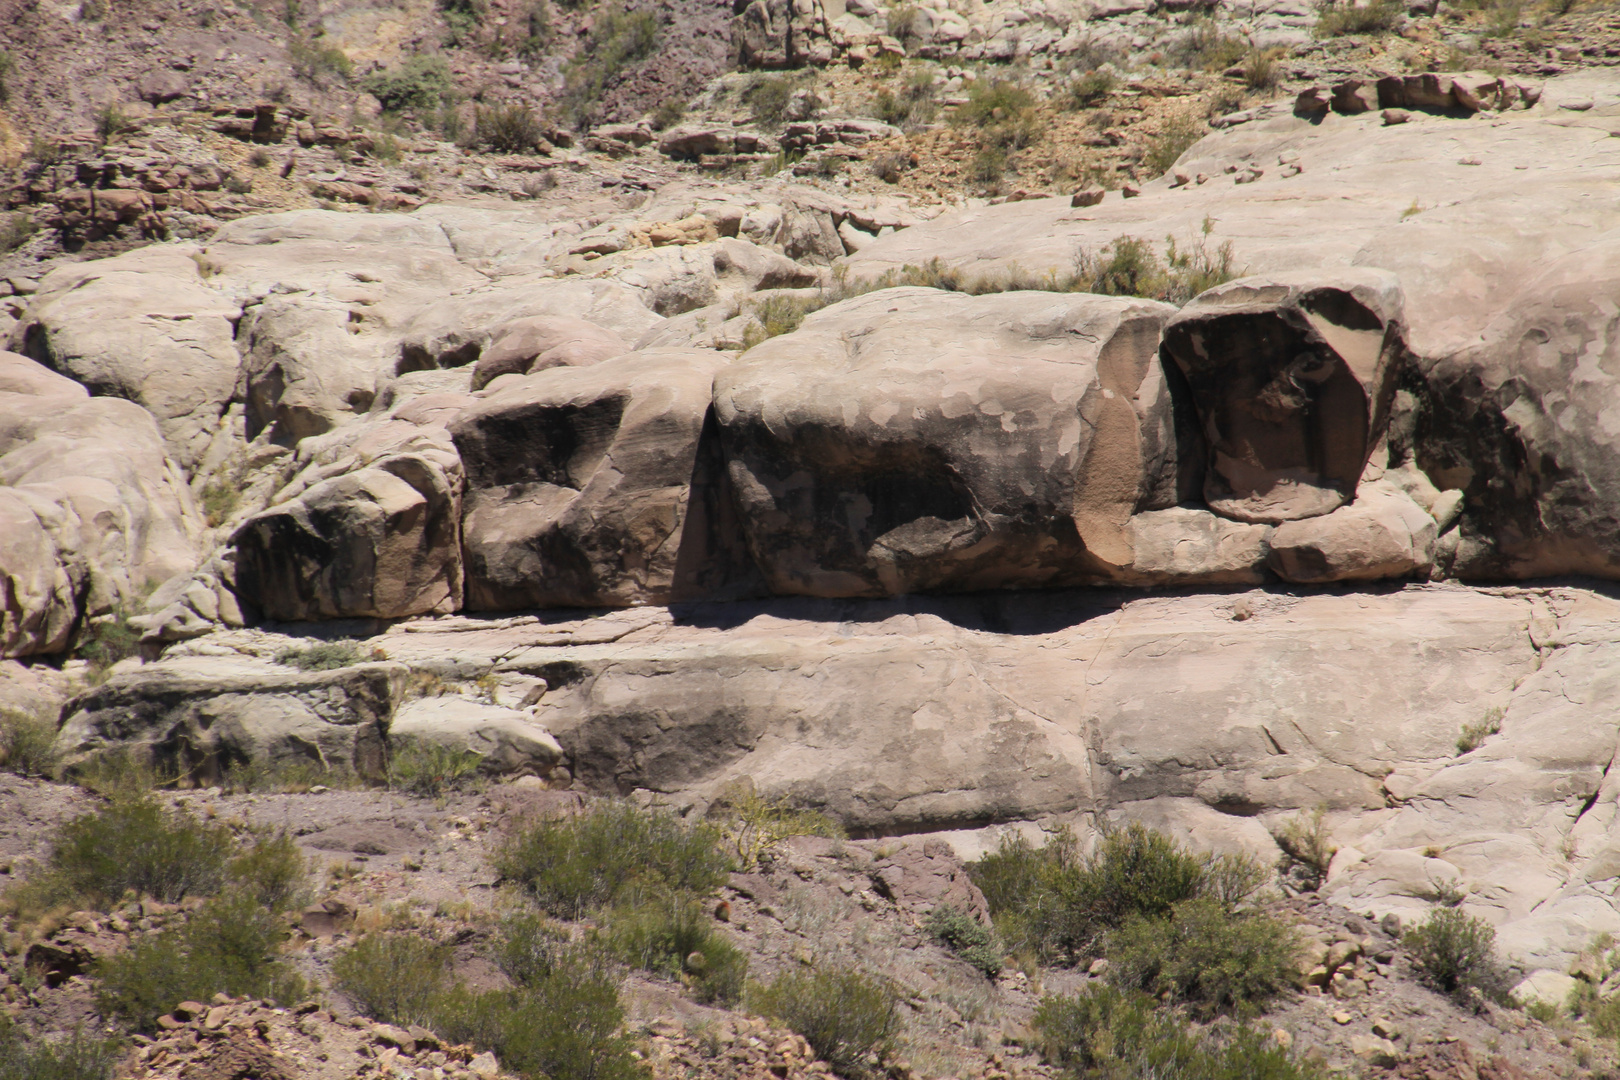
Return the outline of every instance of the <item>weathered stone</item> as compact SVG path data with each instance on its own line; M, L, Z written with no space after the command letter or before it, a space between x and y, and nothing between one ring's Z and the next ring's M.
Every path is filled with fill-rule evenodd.
M1434 520L1407 495L1384 483L1364 484L1353 502L1323 516L1283 523L1269 537L1271 567L1285 580L1305 584L1400 577L1428 571L1437 530Z
M492 343L479 358L472 374L471 388L477 391L504 374L524 374L558 366L587 366L630 351L628 345L616 334L586 321L562 316L538 316L518 320L503 327L492 336Z
M405 739L481 754L480 771L493 775L527 774L544 775L562 759L562 749L546 728L526 712L487 704L456 695L421 698L401 706L390 725L389 736L395 746Z
M1349 501L1387 420L1404 345L1401 289L1392 275L1366 270L1246 278L1212 289L1182 309L1165 329L1164 350L1185 378L1210 451L1203 492L1216 513L1239 520L1273 523L1324 514Z
M982 298L908 287L874 293L815 312L797 331L759 345L715 380L716 412L750 547L774 592L830 596L874 596L921 590L1060 584L1124 572L1133 565L1129 518L1138 510L1175 504L1175 459L1168 397L1153 352L1170 308L1147 301L1013 292Z

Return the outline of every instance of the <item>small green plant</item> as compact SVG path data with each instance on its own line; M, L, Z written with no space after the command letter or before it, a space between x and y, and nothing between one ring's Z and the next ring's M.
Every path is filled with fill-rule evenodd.
M601 100L610 81L622 77L628 69L653 55L658 45L661 27L657 15L648 10L630 11L610 8L597 14L595 25L581 47L565 68L565 84L557 105L561 115L576 128L584 129L596 120L601 108Z
M451 89L450 71L444 59L437 55L417 55L409 58L399 65L373 74L363 81L362 88L377 98L385 110L392 112L407 109L431 109L439 106Z
M1461 755L1469 753L1481 746L1488 737L1498 734L1501 730L1504 711L1501 707L1493 707L1486 711L1478 722L1463 725L1456 743L1457 752Z
M958 910L950 905L939 905L930 911L925 928L931 936L992 979L999 974L1003 966L1004 956L992 930L982 924L970 914Z
M230 519L240 505L241 499L241 487L233 478L219 478L208 483L203 489L199 502L207 523L211 528L220 526Z
M0 254L8 253L22 246L39 231L39 226L32 216L22 212L0 213Z
M539 118L529 106L520 102L475 109L474 139L477 144L494 152L501 153L527 154L536 152L544 141L544 135Z
M788 105L795 87L794 81L782 76L772 75L762 75L754 79L741 95L742 101L749 106L751 115L755 123L767 128L779 125Z
M1290 927L1269 916L1234 911L1212 898L1196 898L1176 905L1167 917L1132 916L1106 939L1104 948L1110 960L1109 979L1124 988L1143 991L1155 998L1181 1004L1197 1017L1204 1020L1218 1014L1252 1014L1290 986L1297 968L1299 942Z
M421 739L399 738L394 741L388 762L388 781L391 788L422 796L436 796L463 785L476 776L484 755L465 748Z
M1299 1057L1262 1031L1241 1024L1201 1032L1173 1012L1157 1008L1155 1001L1146 995L1098 985L1071 996L1048 996L1041 1001L1032 1022L1043 1058L1075 1077L1102 1080L1157 1077L1208 1080L1329 1080L1331 1074L1320 1063Z
M217 993L253 997L285 1004L301 998L307 989L301 977L277 954L286 935L286 925L278 913L263 906L251 892L233 889L201 905L180 928L140 940L129 949L98 962L98 1005L106 1015L117 1017L138 1031L154 1031L157 1019L183 1000L207 1000Z
M806 972L791 971L778 976L768 985L751 987L748 1006L761 1014L778 1019L808 1042L819 1058L842 1076L865 1067L867 1060L874 1056L881 1062L891 1054L902 1026L899 1010L900 994L887 980L851 967L828 967Z
M432 1019L435 1000L450 984L451 948L409 933L387 934L367 934L333 961L334 987L368 1015L388 1023L429 1023Z
M321 671L334 670L360 663L363 659L358 642L348 639L319 643L303 647L290 647L282 650L274 657L277 663L304 671Z
M685 114L686 110L686 103L676 98L668 98L661 102L653 111L650 118L650 124L654 131L663 131L678 124Z
M1183 115L1170 118L1151 139L1143 159L1143 165L1150 175L1157 177L1169 170L1187 149L1200 140L1206 133L1206 126L1197 116Z
M90 666L89 681L99 683L105 679L107 670L120 661L137 654L139 650L140 633L129 621L129 612L121 605L109 614L85 622L73 649L73 655L88 662Z
M1326 806L1318 806L1308 814L1303 811L1279 826L1273 836L1283 854L1279 862L1279 871L1298 882L1300 887L1308 891L1316 891L1326 878L1327 870L1337 849L1332 843L1326 825Z
M1415 196L1412 202L1401 214L1401 220L1403 221L1422 212L1422 208L1418 200Z
M1242 62L1244 84L1248 89L1256 91L1267 91L1273 89L1280 80L1276 62L1283 54L1280 49L1256 49L1249 50Z
M117 103L109 103L101 108L96 115L96 133L103 143L110 142L133 128L133 124Z
M10 1016L0 1014L0 1080L110 1080L121 1058L121 1048L117 1040L95 1038L78 1031L68 1037L54 1041L26 1039Z
M319 83L346 82L353 77L353 64L347 55L339 47L322 45L299 38L288 44L289 58L295 73L302 77Z
M645 892L672 890L703 895L723 883L732 863L720 847L720 831L708 823L687 824L664 811L643 809L627 802L602 801L574 817L559 819L537 818L514 830L498 847L492 860L501 877L519 884L544 910L558 917L577 918L590 909Z
M761 797L749 782L730 791L710 810L710 816L719 818L725 845L734 856L740 869L746 872L757 869L781 842L792 836L814 836L838 839L846 837L843 828L828 816L818 811L794 808L785 798L769 799Z
M1075 79L1068 85L1067 92L1068 100L1072 107L1079 109L1092 108L1100 104L1110 96L1116 87L1117 81L1113 74L1104 68L1086 72Z
M1425 921L1411 929L1402 940L1424 980L1435 989L1448 994L1460 994L1472 988L1492 998L1503 997L1503 979L1494 957L1495 931L1489 924L1456 908L1444 907L1432 911Z
M1005 150L997 145L991 144L980 147L969 164L967 174L968 179L977 184L987 187L995 187L1004 177L1008 168L1008 160Z
M953 122L959 125L977 128L987 147L995 147L1004 151L1022 149L1039 138L1043 130L1031 91L1016 82L1006 79L981 79L974 83L967 102L958 107Z
M56 724L45 717L16 708L0 707L0 769L21 776L49 777L54 774L58 761L58 756L55 750Z
M1382 35L1393 31L1403 18L1402 6L1392 0L1374 0L1370 3L1358 4L1351 0L1340 0L1321 6L1315 30L1317 37L1330 37L1354 35Z
M683 896L668 896L613 911L601 936L610 952L626 963L661 975L683 978L699 1001L731 1005L741 998L749 959L714 926L715 921L703 906Z
M471 41L480 30L487 15L487 5L484 0L438 0L438 7L445 20L448 31L448 44L465 44Z

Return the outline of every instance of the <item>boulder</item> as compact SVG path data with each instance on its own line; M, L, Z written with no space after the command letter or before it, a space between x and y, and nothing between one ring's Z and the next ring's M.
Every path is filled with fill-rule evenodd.
M680 591L679 575L685 562L703 565L687 528L688 506L715 372L727 362L723 354L697 349L652 349L615 358L587 368L559 367L504 382L459 416L450 428L467 473L463 529L468 607L477 611L556 606L613 606L665 602Z
M77 592L83 567L63 554L55 537L63 523L59 509L6 488L0 488L0 656L13 657L63 652L67 649L79 611Z
M278 765L305 763L370 777L381 776L387 727L404 688L408 670L398 663L364 663L323 672L304 672L263 661L236 659L226 663L181 659L151 665L120 675L66 703L56 745L70 774L109 751L122 750L164 771L175 771L201 782L217 782L224 768L245 764Z
M1401 289L1393 275L1371 270L1344 270L1249 277L1207 291L1181 310L1165 329L1164 354L1178 366L1203 427L1209 457L1204 482L1205 500L1217 513L1242 521L1278 523L1327 513L1349 501L1386 424L1404 349Z
M737 66L743 68L796 68L808 64L824 64L832 60L831 30L822 0L750 0L732 21L732 51Z
M1276 527L1269 539L1271 566L1283 580L1303 584L1318 584L1336 581L1362 581L1409 576L1426 572L1432 562L1432 549L1437 533L1436 522L1413 499L1390 484L1363 484L1354 501L1323 516L1287 522Z
M472 374L471 389L480 390L502 374L523 374L559 366L587 366L630 351L629 346L616 334L586 321L565 316L538 316L516 320L492 334L492 344L479 358Z
M1177 464L1170 402L1155 355L1160 331L1174 310L1150 301L1071 294L1022 292L980 297L910 287L878 291L815 312L795 332L763 342L716 378L715 405L726 457L750 547L773 592L828 596L874 596L916 591L1052 585L1126 573L1134 563L1129 527L1132 513L1176 504Z
M1265 581L1271 526L1230 521L1198 507L1174 507L1169 509L1140 512L1129 520L1135 580L1143 584L1206 585L1255 584Z
M544 775L560 762L562 750L548 730L529 713L480 702L457 694L417 699L400 706L389 728L390 743L395 747L408 740L481 754L480 771L492 775Z
M741 239L726 238L719 241L714 250L713 260L715 269L725 284L735 280L749 291L785 288L803 288L817 285L819 280L816 272L801 266L783 255Z
M462 597L459 539L460 500L457 485L440 463L418 454L400 454L314 484L296 497L250 518L235 531L237 593L272 620L293 621L351 617L390 618L458 610Z

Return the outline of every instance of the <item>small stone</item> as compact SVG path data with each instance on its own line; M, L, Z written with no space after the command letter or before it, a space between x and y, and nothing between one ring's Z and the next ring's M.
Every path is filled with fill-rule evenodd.
M194 1020L206 1010L207 1006L195 1001L185 1001L175 1007L172 1014L178 1019L184 1021Z
M1335 1023L1341 1025L1347 1025L1352 1022L1353 1016L1349 1012L1341 1010L1332 1014L1332 1018Z
M1392 912L1386 914L1380 921L1380 927L1385 934L1398 939L1402 931L1402 923L1398 914Z
M218 1006L210 1008L203 1022L204 1030L217 1030L224 1025L230 1015L231 1011L228 1007Z
M1284 1029L1280 1028L1275 1028L1272 1034L1273 1041L1282 1049L1287 1050L1291 1048L1293 1040L1291 1033Z
M1392 1022L1385 1018L1374 1019L1372 1026L1373 1033L1383 1038L1393 1041L1401 1039L1401 1032Z
M1088 974L1094 977L1100 977L1106 974L1109 968L1109 961L1105 958L1097 958L1088 966Z
M487 1078L496 1076L499 1072L499 1064L494 1054L487 1051L474 1056L468 1063L468 1070L476 1076Z
M1406 110L1397 108L1390 108L1382 111L1381 115L1385 126L1391 126L1406 123L1412 118L1410 113Z
M183 1026L182 1022L177 1019L172 1015L166 1014L158 1017L156 1022L158 1027L166 1031L171 1031L179 1029Z
M1399 1064L1400 1054L1398 1047L1388 1040L1371 1036L1354 1036L1350 1042L1351 1052L1356 1056L1364 1059L1374 1066L1389 1068Z
M1141 193L1140 189L1131 185L1124 185L1121 189L1122 197L1127 199L1138 197Z
M1102 202L1106 194L1105 188L1093 188L1083 189L1074 193L1071 198L1071 207L1088 207L1097 205Z

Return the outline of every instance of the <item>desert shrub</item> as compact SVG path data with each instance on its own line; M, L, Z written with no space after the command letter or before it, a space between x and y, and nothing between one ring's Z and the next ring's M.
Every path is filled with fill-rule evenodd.
M816 299L776 295L767 297L752 304L750 308L759 326L749 326L744 333L744 347L750 348L769 338L792 332L800 326L807 315L823 305Z
M1235 64L1243 58L1249 48L1243 40L1223 33L1213 18L1201 17L1192 21L1169 52L1171 59L1188 68L1219 71Z
M935 110L934 98L937 90L932 72L920 70L914 72L907 78L898 91L885 87L880 89L874 100L873 115L886 123L898 126L927 123L933 118Z
M439 55L415 55L396 66L373 74L363 81L362 88L379 100L385 110L392 112L408 109L430 109L439 106L451 89L451 78L447 63Z
M651 127L656 131L662 131L672 127L679 123L686 113L686 103L678 99L670 98L663 101L654 109L650 118Z
M1003 938L1015 948L1030 948L1042 955L1080 955L1094 950L1105 933L1122 927L1130 917L1164 918L1185 901L1206 898L1228 911L1238 907L1262 886L1266 872L1252 860L1230 856L1199 855L1186 851L1165 836L1134 823L1124 828L1106 831L1091 859L1080 860L1073 834L1064 829L1041 849L1019 836L1004 837L997 851L968 866L970 875L983 892Z
M968 179L983 186L992 186L1000 182L1005 175L1008 168L1008 159L1005 151L1000 146L992 144L983 146L976 152L967 169Z
M0 707L0 769L21 776L51 776L54 772L58 759L54 746L57 729L55 723L48 718L18 709Z
M988 146L1010 151L1023 148L1039 138L1042 128L1035 106L1035 96L1026 88L1011 80L980 79L974 83L967 102L958 107L953 121L958 124L977 128Z
M990 978L994 978L1002 970L1004 956L992 930L968 913L960 911L949 905L939 905L930 911L925 927L930 935Z
M1351 0L1321 5L1315 31L1318 37L1328 37L1354 35L1375 35L1389 33L1399 25L1402 17L1402 6L1392 0L1378 0L1365 4L1358 4Z
M236 846L227 827L199 821L186 812L166 810L148 796L118 797L107 807L71 820L60 828L38 885L75 905L105 908L131 891L166 902L217 893L227 881L227 865Z
M0 1013L0 1080L109 1080L121 1058L120 1047L116 1040L95 1038L79 1032L55 1041L25 1039L18 1027L7 1015Z
M129 621L129 613L120 605L110 614L87 622L75 643L72 653L75 657L88 661L90 668L90 682L100 682L109 668L120 661L138 653L140 633Z
M903 174L913 166L911 155L900 152L887 152L875 156L872 161L871 168L873 175L885 182L892 184L897 183Z
M9 51L0 50L0 105L10 101L10 84L15 71L15 61Z
M1067 99L1072 108L1090 108L1102 102L1114 91L1117 81L1112 73L1106 70L1100 69L1086 72L1069 83L1067 89Z
M1170 169L1185 151L1205 135L1205 124L1195 116L1180 116L1169 119L1151 139L1143 159L1143 164L1152 176L1157 177Z
M534 153L543 141L544 135L539 118L529 106L519 103L479 107L475 112L474 137L478 145L498 153Z
M1500 707L1493 707L1485 712L1478 722L1462 725L1456 744L1458 754L1468 754L1484 743L1485 739L1500 732L1504 713Z
M726 848L734 857L740 870L750 871L758 867L782 841L794 836L814 836L835 839L845 839L845 832L836 821L819 811L796 808L785 798L770 799L760 796L750 783L728 792L710 809L710 817L717 819ZM772 324L773 314L757 312L771 337L795 329L804 316L801 306L790 327L783 328Z
M345 639L331 642L322 642L302 647L290 647L282 650L274 657L277 663L304 671L321 671L334 670L360 663L363 659L359 644L352 640Z
M388 1023L427 1023L432 1020L435 1000L448 987L450 976L451 948L412 934L368 934L338 955L333 964L333 985L366 1014Z
M740 998L748 966L747 956L716 928L714 917L701 905L685 896L663 896L632 907L614 910L600 936L610 953L626 963L660 975L683 978L699 1001L732 1004Z
M336 80L347 81L353 76L353 64L342 49L298 38L288 45L289 58L295 73L301 77L323 83Z
M34 218L23 212L0 213L0 254L8 253L20 247L39 231L39 227Z
M1206 217L1203 237L1187 248L1180 247L1173 236L1167 237L1165 259L1161 261L1147 241L1134 237L1121 237L1103 249L1098 257L1083 253L1077 260L1074 289L1107 295L1140 296L1182 305L1193 297L1236 276L1230 241L1212 249L1208 238L1214 224Z
M586 128L593 122L599 111L600 101L610 80L620 75L628 68L652 55L657 46L660 30L659 18L651 11L629 11L610 9L597 14L595 25L577 54L570 60L565 73L565 84L558 101L559 113L576 128Z
M246 851L237 856L227 864L226 871L228 878L268 910L280 912L300 906L308 898L309 878L308 861L290 833L282 832L270 837L261 837Z
M134 124L117 103L110 103L97 110L95 131L104 144L131 130Z
M1403 944L1424 981L1435 989L1448 994L1462 994L1472 988L1488 996L1502 997L1502 976L1494 956L1495 931L1489 924L1456 908L1443 907L1433 911L1425 921L1409 930L1403 939Z
M1141 1080L1148 1077L1208 1080L1327 1080L1331 1074L1317 1062L1300 1058L1261 1031L1244 1025L1200 1033L1172 1011L1159 1009L1149 996L1106 986L1096 986L1071 996L1047 996L1039 1005L1032 1022L1044 1058L1073 1076L1101 1080Z
M485 0L438 0L437 6L445 20L448 31L450 44L459 44L468 42L480 29L487 15L487 5Z
M752 118L756 124L767 127L773 127L780 123L795 89L795 83L787 77L772 75L762 75L754 79L741 95L742 101L749 106Z
M1307 891L1315 891L1325 879L1328 868L1337 849L1332 843L1325 823L1326 807L1320 805L1308 814L1302 812L1279 826L1272 835L1283 853L1277 869Z
M1249 50L1242 62L1244 84L1251 90L1262 91L1269 90L1275 87L1279 80L1276 62L1282 53L1277 49L1256 49Z
M1583 959L1596 968L1595 972L1589 972L1591 977L1579 979L1566 1000L1570 1015L1587 1022L1596 1034L1604 1038L1620 1038L1620 997L1602 995L1602 986L1620 967L1620 949L1613 949L1614 941L1612 936L1605 933L1599 935L1592 945L1583 951Z
M265 999L285 1004L302 997L307 987L293 969L276 955L287 931L284 921L247 890L231 890L199 907L181 927L139 940L129 949L97 963L99 1008L107 1015L118 1018L137 1030L151 1031L159 1017L184 1000L207 1000L217 993Z
M752 987L749 997L750 1009L779 1020L809 1042L816 1055L840 1075L859 1069L873 1054L881 1061L891 1052L901 1028L900 993L886 980L851 967L831 967L805 972L791 971L777 976L770 984Z
M497 848L492 861L501 876L522 886L546 912L561 917L577 917L591 908L641 893L651 894L661 889L702 894L723 884L732 862L720 848L720 832L708 823L686 824L667 812L640 808L628 802L602 801L573 818L534 819L513 831Z
M1159 999L1180 1003L1202 1019L1218 1014L1250 1013L1291 985L1300 948L1292 930L1277 919L1262 915L1235 912L1214 899L1200 898L1177 904L1166 917L1131 916L1103 943L1110 961L1109 978L1124 988L1144 991Z
M468 749L419 739L399 738L393 741L388 764L388 781L391 788L422 796L435 796L465 784L477 775L483 755Z

